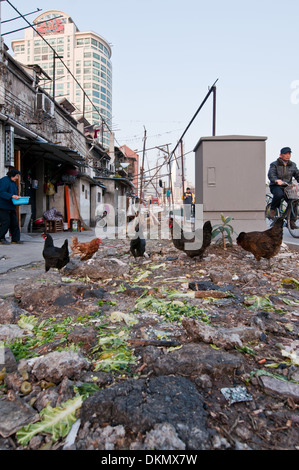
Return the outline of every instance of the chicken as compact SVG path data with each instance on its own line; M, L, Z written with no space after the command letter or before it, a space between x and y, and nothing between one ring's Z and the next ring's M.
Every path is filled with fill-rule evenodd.
M246 251L252 253L258 262L263 258L268 259L270 265L270 258L274 257L280 250L281 245L283 237L283 232L284 218L280 216L274 223L270 229L261 232L257 231L249 232L241 232L238 236L236 240L238 245L242 247Z
M61 247L55 247L51 235L45 232L41 235L45 240L44 246L42 254L45 260L45 269L46 273L50 268L56 268L59 270L63 268L70 260L69 255L68 244L68 240L66 239Z
M175 221L173 217L170 217L169 222L169 226L171 230L171 234L173 243L175 247L180 250L185 252L188 256L192 258L197 256L201 259L206 249L211 243L212 226L210 221L206 221L203 226L202 231L202 244L200 248L196 247L200 238L199 229L197 229L193 232L188 233L184 232L180 225ZM194 248L188 247L187 244L194 244Z
M81 261L85 261L89 259L98 251L99 247L99 246L102 242L102 238L95 238L88 242L79 242L77 236L73 236L72 239L71 250L72 248L72 257L76 255L77 253L80 257Z
M143 234L142 229L140 229L140 227L139 223L138 223L135 228L136 235L131 239L130 244L130 251L132 255L133 255L135 259L138 257L142 257L145 255L146 241Z

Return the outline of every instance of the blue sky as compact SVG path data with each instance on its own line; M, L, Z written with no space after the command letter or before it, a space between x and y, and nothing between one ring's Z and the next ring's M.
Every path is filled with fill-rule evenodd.
M231 0L216 0L209 2L198 0L110 0L106 2L91 0L85 4L81 1L11 0L12 4L23 14L41 8L43 12L52 9L58 9L70 15L81 31L92 30L104 37L112 46L113 80L113 127L118 145L126 144L133 149L142 150L144 127L147 131L147 148L169 143L173 149L213 83L217 79L217 100L216 135L236 134L266 136L266 173L269 163L278 157L280 148L286 146L292 147L294 160L299 167L299 137L298 133L299 101L299 0L254 0L250 2ZM184 149L187 154L187 178L192 181L194 173L194 148L200 137L212 135L212 101L211 96L185 136ZM2 2L2 20L16 16L14 10L6 2ZM25 25L22 20L2 25L2 33ZM159 155L157 150L147 152L148 164L154 164ZM4 36L8 47L12 38L23 37L24 32ZM26 18L33 20L38 13Z

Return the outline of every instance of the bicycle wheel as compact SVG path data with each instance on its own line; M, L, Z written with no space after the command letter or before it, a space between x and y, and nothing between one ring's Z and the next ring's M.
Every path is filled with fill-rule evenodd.
M299 238L299 200L295 200L290 202L290 207L288 211L287 218L287 226L290 233L294 238Z

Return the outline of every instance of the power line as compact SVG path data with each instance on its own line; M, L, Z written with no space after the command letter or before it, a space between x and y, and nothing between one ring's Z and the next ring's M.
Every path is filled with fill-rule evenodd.
M1 25L2 24L13 21L22 17L22 15L9 19L1 21ZM39 8L37 8L37 10L31 12L24 15L23 16L25 17L38 12L39 11L43 11Z
M34 28L34 27L25 17L9 0L5 0L23 19L41 38L48 46L53 52L54 58L58 58L79 87L82 91L84 95L88 100L98 114L102 122L106 127L111 134L112 132L108 124L102 116L100 112L99 108L97 108L89 97L82 86L62 59L57 53L55 49L52 46L44 37L41 33Z

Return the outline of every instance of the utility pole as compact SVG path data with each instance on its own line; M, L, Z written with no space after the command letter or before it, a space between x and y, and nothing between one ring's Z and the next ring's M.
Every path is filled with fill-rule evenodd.
M212 88L213 94L213 128L212 135L215 136L216 134L216 88L215 84Z
M64 57L57 55L56 56L56 52L53 52L53 101L55 101L55 92L56 70L56 59L61 59Z
M181 154L181 158L182 174L182 192L184 197L185 188L184 187L184 179L185 181L184 174L184 157L183 146L183 142L182 138L180 142Z
M140 188L140 202L141 204L143 193L142 195L143 187L143 181L144 163L145 158L146 140L146 132L147 134L145 127L144 128L144 141L143 148L142 165L140 170L141 175Z

